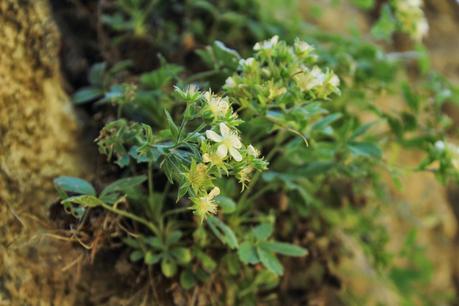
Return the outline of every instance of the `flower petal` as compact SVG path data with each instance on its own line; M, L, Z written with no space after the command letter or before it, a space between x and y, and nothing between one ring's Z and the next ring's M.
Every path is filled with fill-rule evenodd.
M234 148L230 148L229 151L230 155L234 158L234 160L238 161L238 162L242 160L242 157L238 150L237 150Z
M231 132L230 128L225 124L224 123L220 123L220 130L222 137L224 137L230 134Z
M242 146L242 144L239 138L236 134L232 134L230 138L230 140L231 146L237 149L240 149Z
M222 158L226 157L228 152L228 148L223 144L222 144L218 146L217 151L218 152L216 152L219 157Z
M207 130L206 133L207 138L209 138L209 139L214 141L215 142L221 142L223 138L215 132L211 130Z
M219 195L220 193L220 189L218 187L214 187L210 192L208 195L209 198L212 199Z

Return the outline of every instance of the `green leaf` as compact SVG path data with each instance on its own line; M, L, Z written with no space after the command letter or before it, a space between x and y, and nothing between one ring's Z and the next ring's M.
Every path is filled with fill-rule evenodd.
M267 239L272 235L273 231L273 225L270 223L265 223L261 224L252 229L252 232L256 239L260 241L266 240Z
M107 64L104 62L100 62L102 63L97 63L92 66L89 73L89 78L88 76L89 82L93 85L102 86L103 82L103 77L106 70Z
M69 192L78 194L91 195L96 195L96 192L94 188L90 183L85 180L79 178L66 176L61 176L54 179L54 183L56 187L59 191L65 192Z
M140 78L140 83L151 89L159 89L167 85L183 71L183 67L177 65L171 64L165 64L156 70L146 73L142 74Z
M62 201L63 204L71 203L81 205L81 206L90 208L104 205L105 203L96 197L91 195L80 195L82 196L78 196L70 197Z
M161 258L161 256L150 251L147 251L145 255L144 261L146 265L151 265L155 264L159 262Z
M174 248L171 252L172 256L176 259L179 264L187 264L191 261L192 257L190 250L184 247L176 247L178 248Z
M140 185L148 179L145 175L142 175L138 176L120 179L110 184L104 188L99 197L103 200L109 195L116 192L125 192L134 187Z
M97 98L101 97L104 93L99 89L94 87L86 87L79 89L72 97L72 101L76 104L78 105L87 103L92 101Z
M267 251L260 247L257 247L256 250L260 260L266 268L277 275L282 275L283 273L283 268L281 264L275 255Z
M145 239L145 241L146 243L154 248L158 249L159 250L164 250L166 248L164 244L162 242L160 238L151 236Z
M161 262L161 268L163 275L169 278L173 277L176 274L177 270L177 265L173 260L166 258L164 258Z
M209 272L213 271L217 266L217 263L209 256L203 252L198 250L199 251L195 251L196 258L200 261L204 269Z
M216 202L219 206L221 209L223 213L228 214L233 213L236 209L236 204L233 199L230 198L225 196L220 196L216 198Z
M223 223L220 219L213 216L211 216L207 218L207 223L211 229L214 234L225 244L229 246L232 249L238 248L238 242L236 237L233 231L227 225Z
M136 262L138 261L144 257L144 253L142 251L138 250L133 250L135 251L131 252L129 257L132 262Z
M176 230L167 235L166 239L166 243L167 245L171 245L177 243L181 238L183 234L182 233L180 230Z
M376 144L367 142L352 142L348 144L348 147L353 155L357 156L373 158L380 158L382 154L381 150L377 146Z
M319 120L312 125L311 130L314 131L321 131L332 124L332 123L336 121L342 117L342 114L340 113L333 113Z
M248 264L248 263L252 264L256 264L260 262L255 246L250 243L250 242L246 241L241 244L239 249L238 252L239 259L244 263Z
M180 275L180 285L181 285L183 289L187 290L190 289L195 286L197 281L191 269L187 269L183 271L182 271Z
M378 20L371 29L371 33L374 37L378 39L389 40L396 29L397 22L390 8L390 7L387 3L383 5L380 16Z
M172 118L170 114L166 109L165 112L164 110L166 116L169 128L173 137L173 138L177 139L179 134L179 129Z
M280 242L272 241L263 241L265 242L260 242L259 247L260 247L269 252L277 253L288 256L301 257L306 255L307 254L307 250L301 247L292 244Z
M420 98L413 92L408 83L404 82L406 83L402 84L402 90L404 97L404 99L409 107L414 111L416 112L419 110Z
M372 127L378 122L374 121L373 122L369 122L360 126L356 129L355 129L350 138L352 140L353 140L358 137L364 134Z

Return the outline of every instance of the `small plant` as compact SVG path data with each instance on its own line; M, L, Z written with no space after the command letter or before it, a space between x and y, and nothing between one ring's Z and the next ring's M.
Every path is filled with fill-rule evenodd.
M93 183L77 178L59 177L54 180L64 209L82 223L95 211L117 216L123 235L122 240L132 262L141 263L180 283L184 290L199 286L206 287L216 274L223 292L214 295L228 304L253 304L261 292L268 292L278 285L281 275L288 271L288 256L316 260L320 242L306 242L304 229L322 235L327 242L335 241L337 231L352 236L360 245L381 278L390 279L402 294L407 271L397 267L385 247L391 236L378 219L380 204L387 200L385 176L389 176L397 186L401 186L400 178L407 171L426 171L434 173L443 183L458 180L459 149L449 138L451 121L442 110L443 105L459 96L457 90L447 80L429 71L427 61L420 52L416 57L420 76L415 80L405 72L405 63L413 58L403 53L387 53L381 48L358 37L345 37L324 32L313 27L275 28L260 17L239 13L253 3L248 0L233 6L227 2L187 1L184 20L191 23L192 36L211 44L196 51L202 67L197 72L192 64L179 61L169 62L161 55L157 69L135 73L127 70L124 62L112 65L97 62L89 72L89 86L78 90L74 96L75 104L93 103L92 109L103 110L105 122L96 140L99 152L118 169L107 177L96 177ZM175 21L161 19L164 13L176 8L163 1L124 1L115 1L121 9L105 14L103 22L124 35L157 41L167 37L160 49L165 51L177 42L178 29L167 26ZM391 1L382 7L380 17L371 31L376 38L388 39L397 30L403 30L418 42L425 33L424 17L418 1ZM399 150L411 150L422 156L421 162L409 166L397 164L390 153ZM230 20L237 30L245 26L236 22L242 14L249 21L250 33L238 31L221 32L220 24ZM383 96L397 99L397 108L383 107L376 101ZM160 14L162 27L151 31L151 15ZM364 9L372 8L375 1L352 1ZM339 248L325 255L325 262L335 256L344 256ZM410 252L420 253L413 235L409 241ZM265 34L286 32L286 41ZM266 38L249 47L246 42L254 37ZM424 285L430 274L426 271L420 278ZM210 21L194 15L211 15ZM227 46L241 46L241 53ZM419 265L423 265L425 258L419 255ZM222 15L228 6L235 10ZM207 21L210 25L207 32L203 28ZM225 41L206 41L220 37ZM308 41L291 37L307 37ZM411 291L404 299L411 300Z

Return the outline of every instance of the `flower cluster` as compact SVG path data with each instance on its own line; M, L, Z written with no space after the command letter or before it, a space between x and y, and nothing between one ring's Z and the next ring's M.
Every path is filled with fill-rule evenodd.
M401 29L412 37L414 40L419 41L427 34L429 27L426 18L422 9L422 0L394 0L393 3L396 17L400 24Z
M441 153L445 154L450 160L453 167L457 170L459 170L459 146L456 145L449 142L439 140L435 142L435 149Z
M283 41L279 41L278 36L274 37L266 41L257 43L254 47L255 56L239 61L239 72L226 80L224 88L230 96L236 97L243 107L250 108L252 103L257 102L258 106L266 108L278 107L289 107L308 100L317 99L327 100L334 94L339 94L340 79L330 70L323 70L314 64L317 60L314 49L310 44L297 39L292 47ZM259 86L263 83L267 86Z
M210 91L200 92L193 87L184 91L176 89L180 96L194 101L188 105L196 109L196 118L204 119L209 127L203 134L200 141L200 160L193 159L190 166L183 174L183 185L187 188L187 192L193 204L192 208L194 212L202 221L210 214L216 214L218 199L214 199L220 194L220 188L213 182L218 178L225 176L233 176L238 179L244 189L254 172L265 170L267 166L267 162L260 158L260 152L251 145L245 146L241 140L240 133L237 126L242 122L233 111L232 105L227 97L218 96ZM200 96L195 96L198 92Z

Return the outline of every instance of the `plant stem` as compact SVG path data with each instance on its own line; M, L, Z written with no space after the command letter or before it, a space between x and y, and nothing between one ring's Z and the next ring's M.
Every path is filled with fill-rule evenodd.
M100 205L105 209L109 211L119 215L130 219L144 225L144 226L148 227L151 231L157 235L160 233L157 227L152 223L143 218L131 213L114 207L104 203Z
M216 70L208 70L210 71L205 71L197 73L193 75L186 79L185 80L186 83L190 83L204 78L212 76L220 72Z
M284 130L283 130L276 136L276 140L274 146L267 156L266 155L266 159L269 163L270 162L276 153L280 150L280 146L283 141L284 137ZM261 175L261 172L257 172L252 179L249 184L246 190L243 194L239 200L239 204L243 204L247 199L252 190L255 186Z
M153 182L153 166L152 162L149 162L148 165L148 188L149 196L151 197L153 194L154 189Z
M188 207L181 207L179 208L178 208L166 211L163 215L163 217L170 216L168 215L176 214L189 211L191 209Z

